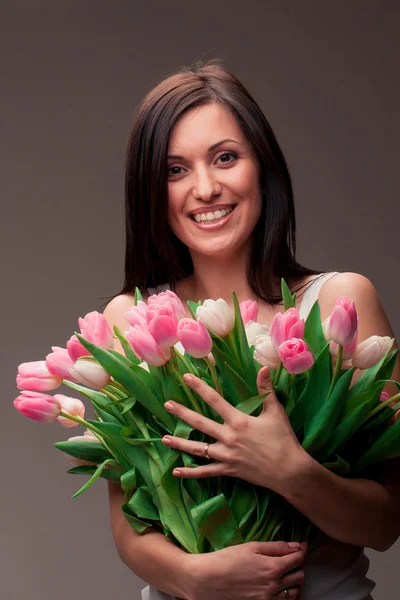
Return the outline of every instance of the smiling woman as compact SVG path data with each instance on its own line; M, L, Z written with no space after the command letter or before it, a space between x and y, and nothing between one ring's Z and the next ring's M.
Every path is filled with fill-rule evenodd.
M124 331L130 327L125 315L132 304L135 286L146 296L172 287L182 302L221 298L230 303L233 289L240 301L251 299L258 304L258 322L268 325L283 310L280 283L283 277L296 297L301 317L306 318L313 304L318 298L323 319L330 315L338 297L345 295L356 302L360 321L358 342L373 334L394 337L372 282L355 273L322 272L304 267L296 261L296 227L292 186L286 162L272 129L260 108L238 79L215 60L191 69L184 69L166 78L147 94L137 111L129 140L126 164L126 243L124 287L104 309L105 320ZM384 550L397 540L400 487L393 464L385 473L385 485L371 481L339 477L301 451L278 400L266 412L257 430L244 430L239 440L240 478L268 487L280 480L274 489L318 526L321 534L314 547L294 550L287 542L250 542L207 554L189 555L172 543L161 531L149 528L140 536L130 527L120 509L125 497L119 485L109 482L110 507L113 532L120 557L138 576L152 584L143 591L142 600L168 598L161 591L188 600L268 600L301 596L302 600L368 600L375 583L367 578L368 562L362 547ZM215 442L205 448L216 462L196 474L185 469L175 475L183 478L207 476L221 468L223 452L233 452L232 444L223 450ZM196 419L196 428L215 425L198 421L196 414L185 413L175 401L171 408L181 420ZM198 444L171 436L163 442L197 453ZM208 398L206 389L196 389L205 402L217 401L227 409L226 399ZM398 362L392 377L400 380L400 367ZM229 413L222 427L229 431L229 418ZM114 348L122 351L117 340Z

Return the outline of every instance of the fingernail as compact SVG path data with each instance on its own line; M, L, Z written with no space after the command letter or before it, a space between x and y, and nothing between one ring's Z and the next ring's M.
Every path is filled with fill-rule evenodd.
M169 411L172 411L174 407L173 403L169 401L164 404L164 408Z
M162 443L163 443L168 446L171 446L171 442L172 443L170 438L166 437L165 437L161 439Z
M296 542L290 542L288 543L289 547L290 547L294 549L299 549L300 547L300 543Z
M193 379L192 375L190 374L184 374L183 376L183 380L187 383L191 383Z
M176 469L174 470L173 471L173 475L177 476L181 476L181 471Z

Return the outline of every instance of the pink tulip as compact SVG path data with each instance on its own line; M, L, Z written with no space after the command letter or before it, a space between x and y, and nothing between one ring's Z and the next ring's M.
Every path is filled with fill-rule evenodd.
M178 322L173 305L170 303L158 304L148 306L147 316L148 322L148 329L151 334L158 345L163 348L170 348L175 345L178 340L177 331Z
M89 312L84 318L79 318L78 323L83 337L92 343L106 350L113 348L114 340L113 334L103 314L96 311Z
M393 344L393 339L388 336L381 336L373 335L362 342L358 347L352 359L353 366L360 369L368 369L377 364L383 357Z
M135 354L143 360L149 365L154 366L161 366L167 362L171 357L171 352L170 348L163 348L157 344L154 338L145 326L136 325L125 332L125 335L128 341L131 345Z
M358 327L353 339L347 344L343 346L342 361L348 361L352 359L357 349L358 345ZM339 350L339 344L331 340L330 345L330 352L333 356L337 358Z
M279 354L285 368L290 374L300 374L310 369L314 363L314 358L307 344L303 339L294 338L286 341L279 346Z
M23 363L18 366L18 374L16 378L16 381L18 389L24 390L47 391L55 389L61 385L62 381L62 377L55 375L48 370L45 361L34 361L32 362L27 362Z
M147 303L149 308L157 305L172 304L175 314L177 321L178 321L186 316L185 310L183 305L181 301L177 295L170 290L157 294L149 296Z
M70 375L74 378L74 381L82 385L97 389L101 389L110 382L111 377L107 371L93 359L82 358L77 360L73 367L70 371Z
M338 298L329 319L329 338L341 346L344 346L350 343L354 337L357 330L358 321L355 303L344 296Z
M141 325L143 321L146 323L148 322L147 312L148 308L146 303L142 301L138 301L136 305L131 306L124 314L125 317L129 323L132 327L136 325Z
M202 306L199 306L196 311L197 319L205 324L207 328L220 337L226 337L233 330L235 317L232 310L224 299L220 298L216 301L209 299L205 300Z
M74 363L82 356L90 356L90 352L84 348L76 336L77 335L72 335L70 339L66 344L67 351L70 357Z
M390 399L391 396L386 392L384 391L382 391L380 396L380 400L381 402L385 402ZM392 407L396 406L396 402L390 402L388 406Z
M249 321L256 321L258 314L258 307L257 302L251 300L247 300L240 303L240 311L244 326L246 326Z
M212 340L204 324L200 321L188 318L184 318L179 321L177 332L178 339L182 344L187 353L196 358L204 358L211 352L212 346Z
M85 414L85 406L81 400L63 395L64 394L55 394L54 397L60 404L62 412L68 413L73 416L77 416L83 419ZM76 427L78 423L68 418L63 416L59 416L56 420L62 427L69 428Z
M74 362L69 355L68 350L60 347L54 346L52 348L52 353L47 354L45 363L50 373L57 376L67 380L74 380L70 374L70 369L74 367Z
M271 324L270 333L272 342L278 349L282 343L293 338L302 338L304 335L304 328L305 326L304 319L300 319L299 312L296 308L290 308L282 314L278 313L274 318Z
M60 415L61 407L60 403L50 395L26 390L21 393L14 401L15 408L23 415L34 420L45 423L55 422Z
M278 367L280 360L279 354L269 335L261 335L257 337L255 342L254 359L261 365L270 367L271 369L275 369Z

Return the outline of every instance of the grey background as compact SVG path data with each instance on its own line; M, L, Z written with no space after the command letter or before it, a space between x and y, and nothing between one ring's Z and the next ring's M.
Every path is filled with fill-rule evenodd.
M139 599L142 583L119 560L111 534L105 481L100 481L81 497L70 500L85 479L67 475L68 462L52 444L78 432L40 424L21 417L11 403L17 392L14 379L18 363L45 358L52 345L63 345L77 327L77 317L96 309L122 286L124 238L123 225L123 169L125 146L134 108L146 92L173 69L201 58L222 57L255 96L274 128L292 171L297 207L300 261L316 268L359 272L370 278L376 286L395 332L400 334L398 264L399 184L398 172L399 96L399 3L392 1L283 1L211 2L55 1L3 1L0 10L1 227L2 337L2 492L0 496L1 534L1 597L8 600L64 600L74 597ZM385 554L367 550L371 563L370 576L377 581L374 598L396 598L399 541Z

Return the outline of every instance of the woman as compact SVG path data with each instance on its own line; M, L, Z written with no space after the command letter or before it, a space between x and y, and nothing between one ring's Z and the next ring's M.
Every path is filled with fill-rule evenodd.
M129 142L126 167L126 228L127 238L124 289L107 305L104 314L109 324L128 329L124 314L132 304L135 285L148 293L171 287L183 301L222 297L230 304L233 289L240 300L253 298L259 303L259 322L270 324L275 314L283 311L279 280L284 277L292 291L297 291L298 306L305 316L318 296L323 320L332 312L336 299L344 294L356 302L360 321L359 342L372 334L393 335L373 284L357 273L321 273L301 266L295 259L295 217L291 183L287 165L272 130L257 104L235 76L213 60L192 70L186 68L164 80L147 95L138 109ZM233 408L225 420L223 435L208 447L211 464L191 470L181 469L180 477L204 477L224 473L263 483L281 494L320 528L322 534L312 548L303 543L300 549L293 549L285 542L249 543L202 555L188 555L156 530L140 536L129 527L120 509L124 496L118 484L108 483L113 534L121 559L140 577L152 585L143 592L143 598L166 598L156 590L187 600L265 600L271 598L313 598L366 600L375 584L366 577L368 562L362 547L385 551L398 539L400 487L395 471L396 461L386 462L385 485L361 479L344 479L328 471L303 452L274 393L268 395L267 424L257 429L257 419L252 420ZM170 445L192 453L203 452L198 443L171 438ZM260 370L258 388L271 389L267 368ZM172 411L187 422L194 416L175 403ZM211 389L195 380L192 384L207 401ZM220 410L226 410L227 402L214 396ZM392 377L400 379L399 362ZM199 429L210 425L203 422L196 424ZM395 393L389 384L385 391Z

